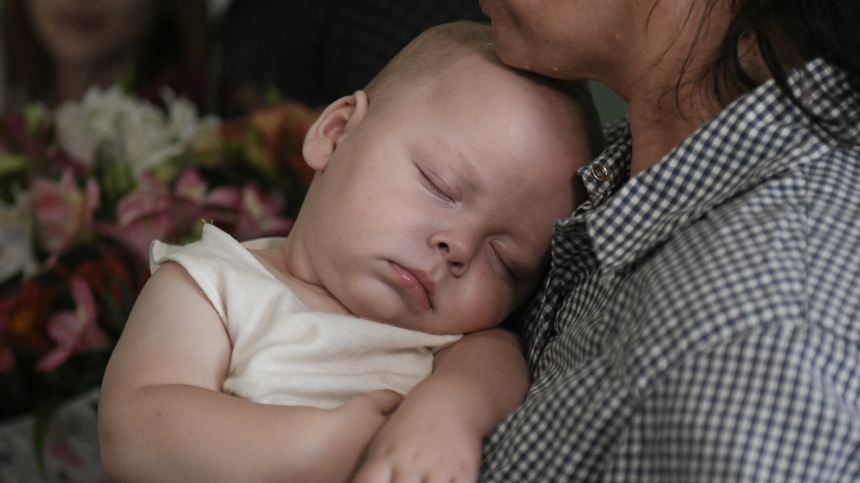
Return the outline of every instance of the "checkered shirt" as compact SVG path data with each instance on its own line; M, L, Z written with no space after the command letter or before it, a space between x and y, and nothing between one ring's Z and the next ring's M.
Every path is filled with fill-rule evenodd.
M485 441L481 482L599 481L603 482L860 481L860 125L860 98L851 95L846 75L821 59L806 64L807 75L791 74L790 83L817 114L836 120L830 128L843 142L813 129L801 111L770 81L734 102L653 166L629 180L631 146L629 128L623 125L606 151L582 172L590 200L556 225L551 270L523 325L534 382L523 406L503 421ZM824 93L844 94L839 102Z

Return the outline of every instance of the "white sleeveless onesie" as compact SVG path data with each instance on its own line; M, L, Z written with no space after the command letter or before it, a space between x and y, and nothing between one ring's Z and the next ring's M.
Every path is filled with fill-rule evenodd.
M432 372L433 352L459 339L461 335L437 335L414 331L355 317L310 310L294 295L293 291L266 269L248 250L271 248L281 243L283 238L260 239L241 243L213 225L206 224L200 241L181 246L171 245L156 241L151 245L150 264L152 271L168 260L178 263L189 273L209 299L225 325L233 346L229 370L223 385L223 392L266 404L311 406L326 409L336 408L355 396L377 389L390 389L405 394Z

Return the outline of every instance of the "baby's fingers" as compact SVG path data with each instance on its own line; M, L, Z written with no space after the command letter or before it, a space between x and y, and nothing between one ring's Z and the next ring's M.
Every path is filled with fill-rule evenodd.
M386 422L392 412L396 410L403 398L399 393L389 390L379 390L356 397L330 412L333 417L326 420L332 422L328 427L328 441L334 442L326 448L329 454L337 455L338 460L350 469L348 473L353 473L358 468L366 453L369 446L380 429ZM337 481L343 481L343 477ZM343 476L348 478L348 474Z
M393 469L390 465L378 462L370 464L365 464L355 476L352 483L391 483L395 481Z
M394 412L403 400L403 396L393 390L378 390L354 398L348 401L343 405L333 411L338 415L337 421L339 426L338 431L347 439L360 442L365 448L370 443L387 420L389 415Z
M352 483L476 483L478 475L470 471L458 471L450 472L451 468L446 468L444 464L434 468L426 468L422 472L421 468L401 466L399 468L386 461L373 461L365 464L355 476Z

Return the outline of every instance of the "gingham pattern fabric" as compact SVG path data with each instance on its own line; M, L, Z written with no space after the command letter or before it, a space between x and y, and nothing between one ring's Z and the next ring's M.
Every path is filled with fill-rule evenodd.
M837 121L830 129L848 143L818 134L800 111L771 82L740 98L652 167L628 180L631 150L629 129L624 125L603 155L581 171L591 198L569 218L557 222L551 270L526 319L523 331L534 382L525 402L486 439L481 482L603 481L607 482L860 481L860 189L860 98L836 101L824 94L850 92L844 73L818 59L806 65L806 76L793 75L790 82L815 112ZM608 168L607 178L595 165Z

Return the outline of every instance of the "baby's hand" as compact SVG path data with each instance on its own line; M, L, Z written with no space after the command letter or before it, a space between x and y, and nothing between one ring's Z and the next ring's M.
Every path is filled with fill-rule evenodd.
M398 483L409 482L472 483L477 481L481 459L481 436L454 418L424 417L396 412L378 434L371 446L364 464L354 478L354 483Z
M378 390L353 398L331 412L335 415L335 425L330 427L332 436L336 442L331 445L346 443L346 447L368 448L374 438L389 418L390 414L394 412L403 400L403 395L391 390Z
M403 400L403 395L391 390L383 389L370 392L356 397L348 401L333 411L339 413L353 424L360 420L370 419L369 425L383 424L387 416L394 412Z
M353 479L357 483L398 483L415 482L474 483L479 476L483 438L508 414L523 402L529 385L529 375L519 340L512 334L497 328L465 335L460 341L436 353L433 374L416 386L390 416L371 444L364 462Z

